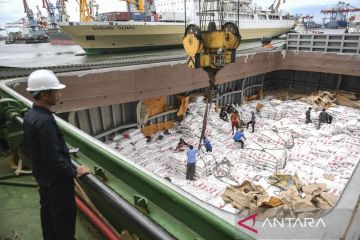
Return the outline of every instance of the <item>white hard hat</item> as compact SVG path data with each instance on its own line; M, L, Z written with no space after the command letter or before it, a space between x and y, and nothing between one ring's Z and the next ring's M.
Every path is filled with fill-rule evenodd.
M40 91L53 89L56 90L62 89L66 87L65 85L61 84L56 76L52 71L44 69L40 69L33 72L29 75L28 80L28 85L26 90L32 92L38 92Z

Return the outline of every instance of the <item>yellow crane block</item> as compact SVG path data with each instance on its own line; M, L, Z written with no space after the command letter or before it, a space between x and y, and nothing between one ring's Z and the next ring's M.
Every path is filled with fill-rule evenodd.
M236 53L235 52L240 43L241 39L237 26L234 23L228 22L222 26L222 30L205 31L201 31L196 25L190 25L186 28L185 35L183 39L183 45L188 57L188 66L192 68L207 68L220 69L226 64L230 63L235 62Z

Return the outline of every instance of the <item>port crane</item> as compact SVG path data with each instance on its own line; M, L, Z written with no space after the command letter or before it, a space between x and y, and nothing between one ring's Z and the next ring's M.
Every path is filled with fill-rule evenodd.
M89 22L91 21L91 17L89 8L89 4L88 4L87 0L79 0L79 1L77 0L78 5L79 3L80 15L80 21L83 22Z
M67 2L67 0L57 0L56 3L56 8L58 12L57 16L56 17L56 22L68 22L69 20L69 15L68 15L65 2Z
M326 27L330 28L347 27L348 23L349 16L352 12L354 14L360 12L360 8L351 5L351 4L341 1L331 7L327 8L321 10L321 13L324 14L323 23Z
M37 26L37 20L35 19L33 11L30 9L26 0L23 0L24 11L26 14L27 19L27 23L28 27L30 27L32 31L35 31Z
M95 20L95 16L98 14L98 10L99 6L96 2L95 0L89 0L89 2L86 0L77 0L78 5L79 3L80 11L80 21L83 22L89 22Z
M96 2L96 0L89 0L89 10L90 16L92 21L95 20L95 19L98 14L99 5Z
M280 5L282 0L274 0L273 4L269 7L269 10L273 13L279 12ZM284 3L287 1L283 0L283 4ZM276 3L276 5L274 4ZM274 6L275 5L275 8Z
M48 24L48 22L47 18L43 16L39 6L38 5L36 6L37 12L37 19L38 25L42 27L42 28L46 28Z
M200 0L199 5L201 7L199 13L199 26L194 24L186 25L183 41L183 45L188 58L187 65L191 68L201 68L208 73L209 79L209 86L206 95L206 105L200 139L198 148L200 148L202 139L204 138L207 124L208 113L210 110L213 96L216 88L215 81L216 74L227 64L236 62L236 50L240 43L241 37L238 27L234 22L224 22L224 5L229 1L223 0ZM185 2L185 15L186 13L186 0ZM240 7L239 0L237 7Z
M25 29L26 22L25 18L22 18L18 20L10 23L6 23L5 27L6 33L8 36L13 32L11 31L10 30L10 29L17 28L17 29L21 29L21 33L25 32L25 31L24 27Z
M127 2L127 6L128 12L131 12L130 5L134 5L139 12L144 12L144 0L120 0L118 1L123 1Z
M44 0L42 1L43 3L43 8L45 8L47 10L50 23L52 28L55 28L56 27L55 14L55 8L53 4L48 0Z

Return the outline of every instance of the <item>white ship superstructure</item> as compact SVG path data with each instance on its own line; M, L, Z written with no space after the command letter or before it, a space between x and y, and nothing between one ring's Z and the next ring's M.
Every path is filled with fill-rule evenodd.
M263 11L262 9L254 6L251 6L252 2L251 0L240 0L242 1L233 0L224 5L224 22L233 22L238 24L240 30L244 29L279 29L290 28L294 26L294 20L289 17L289 15L283 15L278 12ZM186 2L177 0L155 0L156 9L159 14L159 18L161 21L178 22L183 22L186 16L186 22L189 23L199 24L199 0L187 0ZM216 20L219 17L215 16ZM185 13L185 6L186 8L186 14Z
M187 24L193 23L199 24L199 10L200 8L198 0L186 0L186 5L183 0L155 0L154 4L158 15L158 22L120 21L110 21L82 23L63 23L59 24L63 30L69 34L76 43L89 53L95 53L145 49L156 48L166 48L181 47L185 28L185 14ZM238 24L242 40L246 40L259 39L263 37L273 37L281 35L293 28L295 21L288 15L283 15L277 12L264 11L251 5L251 0L241 1L228 1L224 8L224 22L230 21Z

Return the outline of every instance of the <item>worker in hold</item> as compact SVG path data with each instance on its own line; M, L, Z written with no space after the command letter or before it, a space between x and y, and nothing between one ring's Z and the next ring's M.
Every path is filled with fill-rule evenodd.
M322 123L328 123L328 114L324 108L320 113L319 116L319 122L318 129L320 129Z
M239 125L240 119L240 118L239 114L237 110L234 110L236 111L232 113L231 116L232 133L233 136L234 132L234 128L236 128L237 132L240 127L240 123Z
M193 146L191 145L189 145L189 149L187 152L187 162L186 175L186 179L189 180L196 180L194 179L196 164L196 155L198 154L198 150L197 149L193 149Z
M259 102L258 102L256 106L256 112L257 114L260 113L260 112L264 105Z
M306 124L311 123L312 123L311 118L310 117L312 108L310 106L306 112Z
M183 151L185 146L189 146L188 145L184 140L183 138L180 138L176 148L175 147L175 151Z
M225 105L224 107L222 107L219 115L220 119L225 120L223 121L228 121L227 108Z
M233 113L237 111L235 107L233 105L229 105L228 103L227 107L227 111L229 114Z
M328 118L327 123L330 124L332 123L332 116L329 114L328 113Z
M72 165L69 152L60 129L57 124L53 115L51 108L59 102L61 89L65 88L65 85L61 84L58 79L52 71L42 69L34 71L29 75L27 83L27 89L33 97L35 101L32 107L26 114L24 118L23 128L24 132L23 152L32 161L33 173L39 187L41 211L40 216L42 229L43 239L48 240L58 239L65 240L75 239L76 208L75 201L74 178L83 176L91 171L85 166L76 168Z
M188 94L184 95L186 96L181 96L177 98L181 101L181 104L177 113L178 121L180 122L184 119L185 115L189 113L188 110L189 99L190 99Z
M244 142L243 139L247 140L246 139L245 136L243 132L243 129L240 129L240 131L238 131L234 134L233 138L235 142L240 142L241 144L241 148L245 147L244 146Z
M206 136L204 136L203 139L203 145L205 146L206 152L212 152L212 146L210 142Z
M256 119L255 114L252 110L251 115L251 119L248 123L247 121L246 127L248 130L250 124L252 127L252 134L254 131L255 121Z

